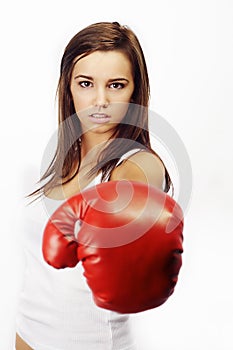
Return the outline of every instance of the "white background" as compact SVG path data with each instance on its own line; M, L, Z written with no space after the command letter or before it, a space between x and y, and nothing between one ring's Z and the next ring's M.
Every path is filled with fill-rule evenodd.
M0 131L1 171L1 229L0 260L1 274L0 297L0 347L4 350L13 350L14 322L17 296L21 281L22 263L18 248L21 234L13 220L19 212L24 188L38 180L35 169L39 166L43 152L48 140L56 126L55 93L59 72L60 61L64 48L73 35L85 26L98 21L118 21L131 27L140 39L147 60L151 84L151 108L166 119L178 132L186 147L192 164L194 181L191 204L186 212L185 223L185 235L183 265L174 295L161 307L133 317L134 332L140 350L233 350L232 330L233 326L233 307L232 260L233 232L231 223L233 214L232 201L233 160L232 153L233 85L233 2L229 0L187 0L141 1L99 1L49 0L37 1L7 1L0 9L1 39L0 69L1 99L1 127Z

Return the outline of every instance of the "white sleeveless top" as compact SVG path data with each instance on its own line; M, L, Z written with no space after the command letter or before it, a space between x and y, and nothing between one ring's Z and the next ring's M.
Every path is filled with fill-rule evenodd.
M55 200L44 196L41 200L33 202L25 208L24 231L26 266L23 287L20 295L16 323L17 332L24 341L35 350L132 350L136 349L131 333L129 315L114 312L97 307L93 302L92 295L83 275L83 268L81 262L74 268L69 268L57 270L46 263L42 255L42 241L44 228L50 216L65 200ZM100 173L86 188L96 185L102 181ZM135 149L126 153L119 161L117 165L124 159L140 150Z

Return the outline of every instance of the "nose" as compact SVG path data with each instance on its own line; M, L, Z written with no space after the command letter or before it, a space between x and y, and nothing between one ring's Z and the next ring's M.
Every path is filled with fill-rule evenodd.
M109 104L109 100L107 94L107 93L104 87L99 87L96 91L95 99L94 103L95 107L102 108L107 108Z

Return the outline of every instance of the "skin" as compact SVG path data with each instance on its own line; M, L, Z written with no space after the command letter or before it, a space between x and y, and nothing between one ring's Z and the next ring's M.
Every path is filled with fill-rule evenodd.
M107 52L97 51L77 61L73 70L70 86L71 92L73 98L75 110L81 123L83 133L82 140L82 146L84 155L97 144L105 141L110 137L117 123L121 121L125 115L134 90L134 83L130 61L125 54L119 51L109 51ZM98 124L96 120L90 120L89 115L96 114L107 114L109 117L104 124Z
M32 348L23 341L21 337L18 336L20 335L16 335L16 350L33 350Z
M62 199L67 198L77 193L88 184L86 175L93 165L102 146L109 138L112 134L117 123L121 121L125 114L132 97L134 89L134 83L131 64L126 55L119 51L111 51L105 52L97 51L77 61L74 68L71 79L70 86L76 112L79 117L83 131L82 140L82 146L81 165L79 173L68 183L64 185L59 185L49 192L48 197L55 199ZM147 152L141 152L135 154L128 159L122 162L112 173L110 180L129 180L143 182L162 189L163 182L165 171L162 163L156 156ZM102 124L96 123L94 119L90 119L89 114L103 113L110 116L109 120ZM17 334L16 339L16 350L32 350Z

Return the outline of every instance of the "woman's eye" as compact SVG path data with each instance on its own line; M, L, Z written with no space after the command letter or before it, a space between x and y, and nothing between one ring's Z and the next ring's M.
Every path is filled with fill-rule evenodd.
M120 89L124 88L124 84L122 83L115 82L115 83L110 84L110 88L115 89Z
M79 85L84 88L90 87L92 84L90 81L82 81L78 83L80 84Z

